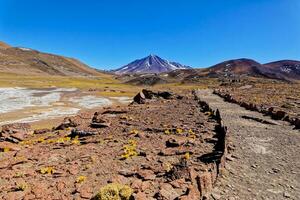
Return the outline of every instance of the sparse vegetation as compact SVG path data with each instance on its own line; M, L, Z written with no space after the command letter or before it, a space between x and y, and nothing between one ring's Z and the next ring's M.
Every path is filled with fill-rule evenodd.
M53 174L55 171L53 167L44 167L39 170L41 174Z
M99 192L94 199L97 200L129 200L133 192L133 190L128 186L116 183L111 183L101 188Z
M82 176L82 175L78 177L77 176L76 183L84 183L82 182L86 181L87 177L86 176Z
M131 158L138 155L136 148L137 146L137 142L135 140L131 139L128 142L128 144L123 146L123 154L121 155L121 159L126 159Z

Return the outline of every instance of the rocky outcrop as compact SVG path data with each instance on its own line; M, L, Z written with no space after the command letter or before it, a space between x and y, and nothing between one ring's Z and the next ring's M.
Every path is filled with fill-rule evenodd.
M219 176L225 168L228 144L228 132L227 127L223 125L222 119L219 110L215 110L211 109L208 103L199 99L199 104L201 107L203 112L208 112L211 118L217 121L216 127L215 125L216 137L217 139L215 144L214 151L208 154L205 154L198 158L200 161L207 163L207 168L206 172L193 174L194 181L196 187L198 191L191 189L187 196L182 198L183 199L199 199L199 198L193 198L193 196L198 196L195 193L200 195L200 198L201 199L208 199L217 180Z
M4 141L8 141L13 143L17 143L24 140L24 139L31 131L31 127L29 124L25 123L12 123L14 124L10 124L4 125L2 127L2 132L1 130L0 140Z
M170 92L166 91L162 91L154 92L150 90L144 89L140 92L133 98L133 103L143 104L146 103L147 100L150 100L156 98L171 99L175 97L175 95ZM177 97L179 97L178 95Z

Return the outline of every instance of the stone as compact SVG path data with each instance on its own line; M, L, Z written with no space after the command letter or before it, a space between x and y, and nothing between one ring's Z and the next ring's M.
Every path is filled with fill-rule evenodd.
M187 183L185 181L182 177L182 179L178 179L170 182L171 185L175 188L183 188L183 185Z
M9 134L20 133L25 135L30 133L29 132L31 131L31 126L29 124L25 123L14 123L10 124L4 125L2 127L2 132L0 133L5 134Z
M134 196L134 200L144 200L148 199L146 194L143 192L139 192Z
M76 122L75 121L75 120L69 117L66 117L60 125L55 128L55 130L64 130L71 127L76 127L80 124Z
M133 99L134 102L140 104L144 104L146 101L145 94L144 96L143 92L139 92Z
M187 164L186 160L182 160L181 162L175 164L170 171L166 172L166 174L165 175L168 180L172 181L183 178L184 179L191 179L190 174L190 170Z
M98 133L95 131L86 131L77 129L73 129L71 132L71 134L69 135L71 138L75 138L76 136L81 137L85 137L95 135Z
M158 95L156 94L150 90L144 89L143 88L142 92L144 95L146 99L151 99L155 97L156 96Z
M279 111L272 113L272 118L276 120L280 120L284 118L286 114L286 112L282 111L279 110Z
M171 138L167 140L166 143L166 147L178 147L184 144L185 143L185 139L177 139Z
M31 130L31 126L29 124L25 123L12 123L14 124L10 124L4 125L2 127L1 136L0 136L2 141L8 141L13 143L17 143L24 140L26 136L30 134Z
M214 200L218 200L221 199L221 195L215 193L211 193L213 194L211 195Z
M3 151L19 151L20 149L20 147L16 144L10 143L12 142L2 141L4 142L0 142L0 150Z
M211 192L213 187L212 182L212 178L210 173L208 172L207 172L200 174L200 175L197 180L197 184L202 197L206 196L207 198Z
M291 196L288 192L284 192L283 195L285 198L291 198Z
M153 180L157 177L156 176L152 170L142 170L138 172L138 176L144 180Z
M173 95L173 94L167 91L162 91L164 92L158 92L157 96L158 94L158 96L163 98L166 99L172 99Z
M173 200L179 197L179 195L176 191L172 186L173 185L171 185L167 183L163 183L160 187L160 189L157 195L158 198L169 200Z
M182 196L178 199L181 200L198 200L202 198L200 198L200 194L199 192L195 186L192 185L188 188L187 195Z
M34 132L32 133L37 134L44 134L50 132L51 132L51 130L46 128L42 129L38 129L34 130Z
M136 179L132 181L131 188L134 190L140 190L142 186L142 183L143 181L139 179Z

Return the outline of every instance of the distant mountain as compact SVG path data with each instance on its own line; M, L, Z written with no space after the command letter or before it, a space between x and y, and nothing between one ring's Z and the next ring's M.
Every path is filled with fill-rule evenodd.
M296 79L300 80L300 61L290 60L283 60L274 62L264 64L264 68L265 67L271 71L269 76L273 76L280 79L280 78L291 79Z
M190 67L174 62L170 62L159 57L155 55L150 55L146 57L141 59L136 60L118 69L117 69L113 71L117 74L142 74L157 73L168 72L179 69L186 69L190 68Z
M252 75L250 76L257 75L261 75L261 73L262 65L254 60L243 58L240 59L230 60L219 63L208 68L204 71L208 71L211 74L221 74L225 76L238 75Z
M265 64L257 63L259 62L249 59L243 58L241 59L229 60L215 65L203 70L204 73L209 76L213 76L217 77L222 76L228 77L235 76L248 76L263 77L275 79L288 80L300 80L300 61L296 61L286 60L278 61Z
M91 68L85 64L76 59L47 53L43 53L29 48L19 47L12 47L5 43L0 41L0 72L9 73L19 74L34 75L50 75L73 76L79 76L100 75L101 73Z

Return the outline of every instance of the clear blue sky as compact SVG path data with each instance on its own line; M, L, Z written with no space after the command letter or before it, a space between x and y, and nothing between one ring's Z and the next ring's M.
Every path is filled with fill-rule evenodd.
M21 46L33 48L42 51L64 55L77 58L91 66L103 69L110 69L119 67L135 59L144 57L151 53L155 54L167 59L195 67L205 67L229 59L244 57L255 59L261 63L283 59L293 59L300 60L300 0L150 0L42 0L0 0L0 39L14 46Z

